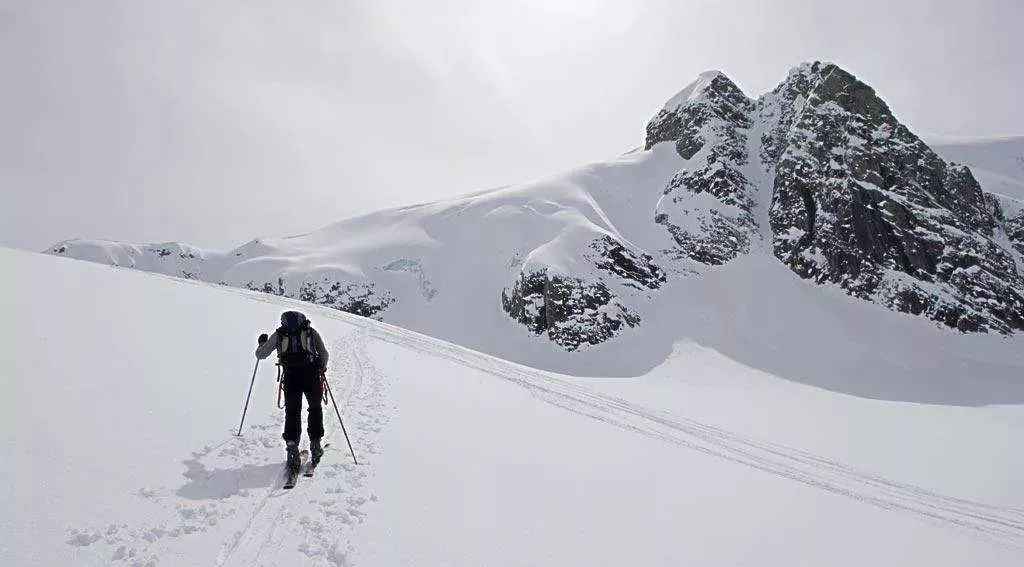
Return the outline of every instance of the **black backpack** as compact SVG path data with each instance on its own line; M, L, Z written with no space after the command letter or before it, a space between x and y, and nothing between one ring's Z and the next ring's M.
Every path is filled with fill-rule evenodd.
M278 352L279 362L286 367L306 367L315 365L317 354L313 345L312 330L308 320L300 312L290 311L282 314L281 318L282 326L277 330L278 344Z

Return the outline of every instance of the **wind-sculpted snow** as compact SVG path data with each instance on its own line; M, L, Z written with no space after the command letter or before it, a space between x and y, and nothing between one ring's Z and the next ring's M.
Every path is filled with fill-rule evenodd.
M178 256L164 258L159 247L75 240L53 246L50 253L230 285L296 299L407 326L469 344L488 334L475 330L495 312L520 323L527 333L543 336L565 352L597 344L642 324L636 304L648 302L668 278L666 271L651 253L622 237L619 228L633 229L629 219L614 225L610 218L626 219L632 211L604 210L610 201L629 199L637 175L651 176L663 184L677 160L666 153L649 152L613 163L593 167L606 175L598 177L586 169L515 188L497 190L455 200L383 212L345 221L308 234L284 239L260 239L228 252L205 251L184 269ZM618 176L626 181L613 186L603 186ZM649 213L637 215L653 228ZM643 237L643 226L630 232ZM654 241L662 248L662 239L656 235Z
M688 278L704 278L745 256L767 255L810 283L835 286L854 297L963 331L1011 333L1024 329L1024 214L1014 196L1024 195L1024 175L1018 172L1021 138L941 146L946 154L979 160L984 170L948 163L898 121L882 99L866 84L832 63L799 65L772 91L752 100L721 72L704 73L667 102L647 124L644 149L528 183L348 219L304 235L275 239L257 239L230 251L210 251L176 243L139 245L83 240L64 241L48 250L53 254L262 291L370 317L526 363L559 369L577 363L581 352L605 362L602 344L651 343L631 371L651 366L685 330L655 323L661 314L695 308L668 290Z

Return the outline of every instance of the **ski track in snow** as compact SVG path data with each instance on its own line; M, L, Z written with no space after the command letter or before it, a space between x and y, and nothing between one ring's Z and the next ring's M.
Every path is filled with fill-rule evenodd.
M389 378L380 375L364 351L368 339L375 339L475 369L527 389L537 399L589 418L896 513L946 527L1008 549L1024 553L1024 509L998 506L946 495L892 479L792 447L753 438L595 391L552 374L500 359L398 327L280 297L169 276L157 276L201 286L213 287L254 300L280 306L293 305L356 327L355 333L333 344L330 378L345 387L334 386L339 408L343 408L358 456L363 459L380 451L375 441L391 412L384 400ZM277 556L266 556L290 536L298 533L303 542L297 549L314 565L353 566L347 534L364 517L363 504L377 499L363 485L372 467L362 460L357 468L351 462L332 407L327 404L324 419L331 446L314 479L302 479L291 493L278 489L283 482L279 417L271 424L250 426L259 434L232 445L234 438L196 454L185 464L200 462L218 449L238 463L250 463L261 454L274 469L272 485L253 497L245 486L247 474L234 474L238 502L214 500L192 507L179 504L177 510L182 519L176 527L127 530L127 524L95 530L69 530L68 545L89 546L102 540L112 550L111 561L127 560L131 566L156 566L162 554L153 549L163 537L181 537L210 530L219 520L238 514L249 514L244 526L227 538L215 562L216 566L271 565ZM161 500L160 490L140 489L140 496ZM321 497L311 496L307 489L327 486Z
M374 338L479 370L526 388L537 398L569 411L618 427L736 463L897 513L908 514L925 521L953 528L987 542L1016 551L1024 551L1024 509L991 505L938 493L910 484L900 482L795 448L747 437L710 425L632 403L620 398L600 393L549 374L512 363L395 327L363 324L368 333ZM341 317L324 313L328 317Z
M366 486L367 477L372 473L372 456L379 451L376 439L391 413L385 402L386 377L381 376L363 351L369 334L359 326L352 334L334 342L328 377L361 464L354 465L331 402L324 401L325 438L330 444L314 478L300 478L295 490L283 491L284 470L280 412L275 412L262 422L247 426L242 437L232 437L218 445L207 447L184 460L186 484L176 489L139 488L137 494L157 507L158 516L166 516L172 504L176 513L161 524L130 527L131 521L93 529L69 529L67 544L89 550L89 556L107 564L147 567L179 563L172 541L220 529L225 534L219 554L210 562L219 567L273 565L296 560L308 565L350 566L348 534L365 516L364 505L377 499ZM286 541L301 541L294 550L285 549ZM210 462L228 468L211 468Z

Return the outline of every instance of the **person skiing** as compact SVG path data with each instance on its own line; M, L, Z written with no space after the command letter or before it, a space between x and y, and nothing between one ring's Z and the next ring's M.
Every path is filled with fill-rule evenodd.
M301 433L301 417L302 399L305 395L308 405L307 430L310 442L310 456L315 467L323 453L321 439L324 434L322 404L321 376L326 370L329 356L319 333L313 329L304 314L296 311L287 311L281 314L281 326L269 337L264 333L258 336L257 359L265 359L276 349L283 372L282 382L285 400L285 423L282 437L286 443L287 465L291 472L297 473L301 464L298 445Z

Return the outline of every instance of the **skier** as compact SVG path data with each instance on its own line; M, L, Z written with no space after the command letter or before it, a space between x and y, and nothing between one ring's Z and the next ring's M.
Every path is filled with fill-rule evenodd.
M279 363L283 369L283 386L285 401L285 421L283 437L286 443L287 465L291 473L298 473L301 464L298 444L301 433L301 411L303 394L308 402L307 432L310 440L310 456L315 467L323 453L321 439L324 433L322 407L322 394L320 376L327 368L328 354L321 337L310 325L308 320L301 312L287 311L281 314L281 326L269 337L264 333L259 336L256 357L264 360L276 349L278 353Z

